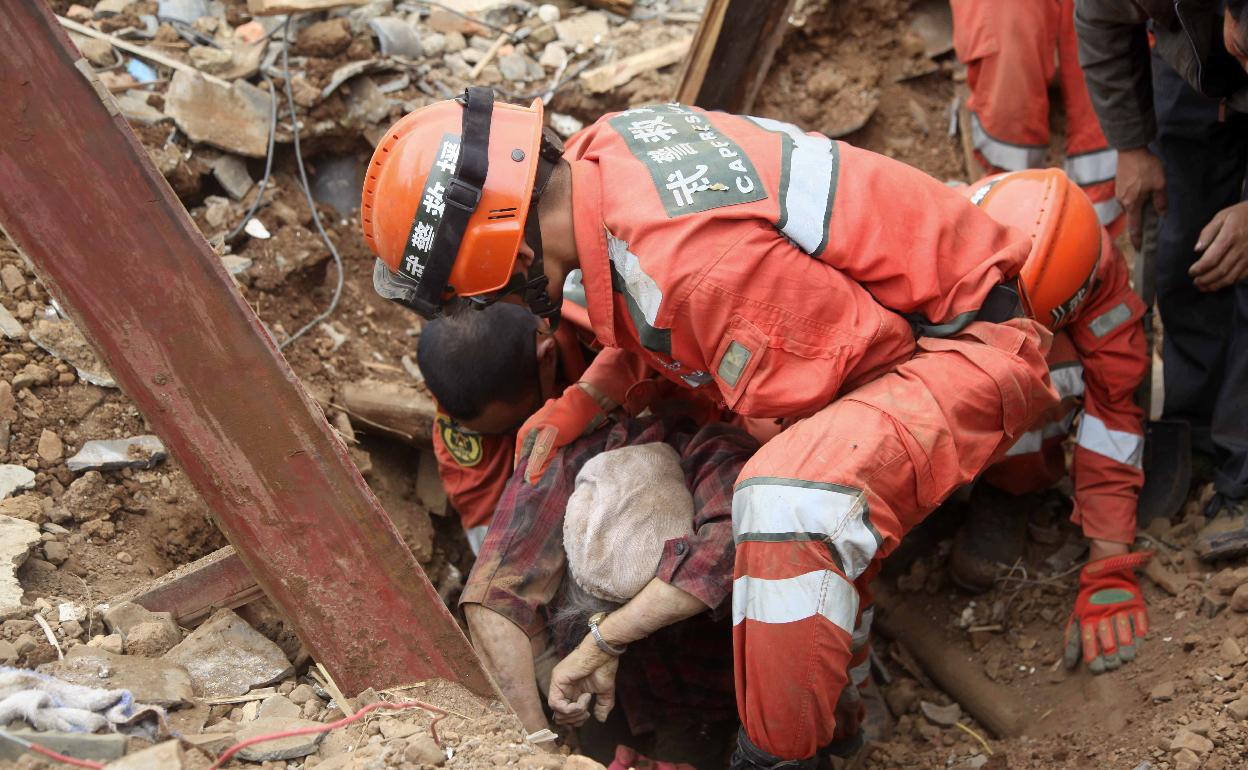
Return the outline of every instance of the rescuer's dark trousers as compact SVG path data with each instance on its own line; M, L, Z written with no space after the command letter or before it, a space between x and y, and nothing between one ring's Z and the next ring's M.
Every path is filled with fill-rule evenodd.
M1210 293L1198 291L1187 271L1200 256L1193 249L1201 231L1219 211L1244 199L1245 170L1248 166L1248 115L1228 111L1219 120L1219 103L1198 93L1155 54L1153 58L1154 95L1159 128L1156 145L1167 176L1168 213L1162 218L1157 258L1157 301L1164 329L1162 350L1165 389L1164 418L1186 420L1192 425L1194 449L1213 454L1216 463L1215 484L1217 491L1230 498L1248 497L1248 282Z

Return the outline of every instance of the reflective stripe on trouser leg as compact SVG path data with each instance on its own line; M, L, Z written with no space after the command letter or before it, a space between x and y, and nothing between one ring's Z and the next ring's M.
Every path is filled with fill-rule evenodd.
M806 759L831 742L835 733L835 707L848 680L860 594L850 582L871 573L871 564L892 550L901 537L952 491L976 476L1006 445L1008 436L1017 435L1055 403L1042 350L1048 340L1033 321L1012 321L1007 324L972 324L954 338L919 341L920 350L913 359L794 425L762 447L746 465L734 497L734 526L737 538L734 596L734 660L738 706L746 734L758 748L783 759Z
M1025 169L1042 167L1046 162L1047 146L1030 146L1014 144L994 138L988 133L979 117L974 111L970 115L972 142L975 149L987 163L996 168L1008 171L1020 171Z

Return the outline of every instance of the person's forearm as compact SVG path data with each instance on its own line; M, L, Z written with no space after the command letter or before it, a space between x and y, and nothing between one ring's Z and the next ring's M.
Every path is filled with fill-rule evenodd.
M533 733L548 727L536 681L530 640L524 631L504 616L479 604L466 604L464 607L474 646L502 691L503 696L515 711L527 731Z
M694 616L709 609L700 599L655 577L639 593L619 609L609 614L599 627L600 632L608 643L615 645L624 645L649 636L659 629Z

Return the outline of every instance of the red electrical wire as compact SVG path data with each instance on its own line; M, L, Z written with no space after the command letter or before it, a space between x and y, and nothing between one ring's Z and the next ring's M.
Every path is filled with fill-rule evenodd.
M27 747L29 750L47 757L59 762L82 768L88 768L92 770L101 770L106 766L102 763L93 761L74 758L60 754L39 744L29 743Z
M207 770L218 770L238 752L247 747L260 743L291 737L328 732L355 722L372 711L380 709L402 710L412 708L419 708L437 714L430 725L430 732L436 744L442 746L437 734L436 726L439 721L449 715L447 711L418 701L406 701L397 703L383 702L376 702L361 709L352 715L328 724L296 729L252 738L236 744L225 751Z
M290 737L328 732L355 722L371 712L379 709L402 710L413 708L420 708L436 715L430 725L430 733L439 747L442 745L436 730L437 723L450 714L446 710L418 701L393 702L376 702L361 709L352 715L331 723L258 736L235 744L221 754L207 770L218 770L238 752L247 747L257 744ZM65 756L38 744L23 740L6 734L5 737L26 746L29 750L63 763L91 770L101 770L106 766L102 763Z

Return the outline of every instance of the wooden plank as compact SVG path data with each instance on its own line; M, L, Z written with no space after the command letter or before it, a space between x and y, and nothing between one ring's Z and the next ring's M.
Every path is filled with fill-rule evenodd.
M714 110L743 113L750 110L765 80L775 53L788 27L788 20L796 0L708 0L676 93L676 101Z
M111 45L119 49L172 69L184 71L199 76L212 83L228 88L230 83L222 79L206 73L193 66L167 56L149 48L135 45L113 35L105 33L64 17L56 16L58 22L67 29L82 35L107 42Z
M610 63L587 71L580 75L581 84L591 93L603 93L625 84L642 73L663 68L681 60L689 50L694 37L690 36Z
M347 6L364 6L371 0L248 0L248 12L254 16L267 16L326 10Z
M365 432L378 431L420 447L431 447L436 406L432 398L414 387L396 383L366 380L345 385L335 403L348 414L356 428Z
M180 625L187 627L194 626L220 608L235 609L263 596L263 592L232 546L227 546L194 562L183 566L131 591L110 600L112 607L124 602L132 602L154 612L171 612Z
M350 696L371 687L379 690L434 678L451 680L486 698L498 694L468 641L350 459L347 450L309 396L125 120L74 64L80 56L43 0L8 0L0 17L0 80L7 90L0 102L0 225L35 266L52 296L65 308L188 477L244 563L317 661L323 663Z

